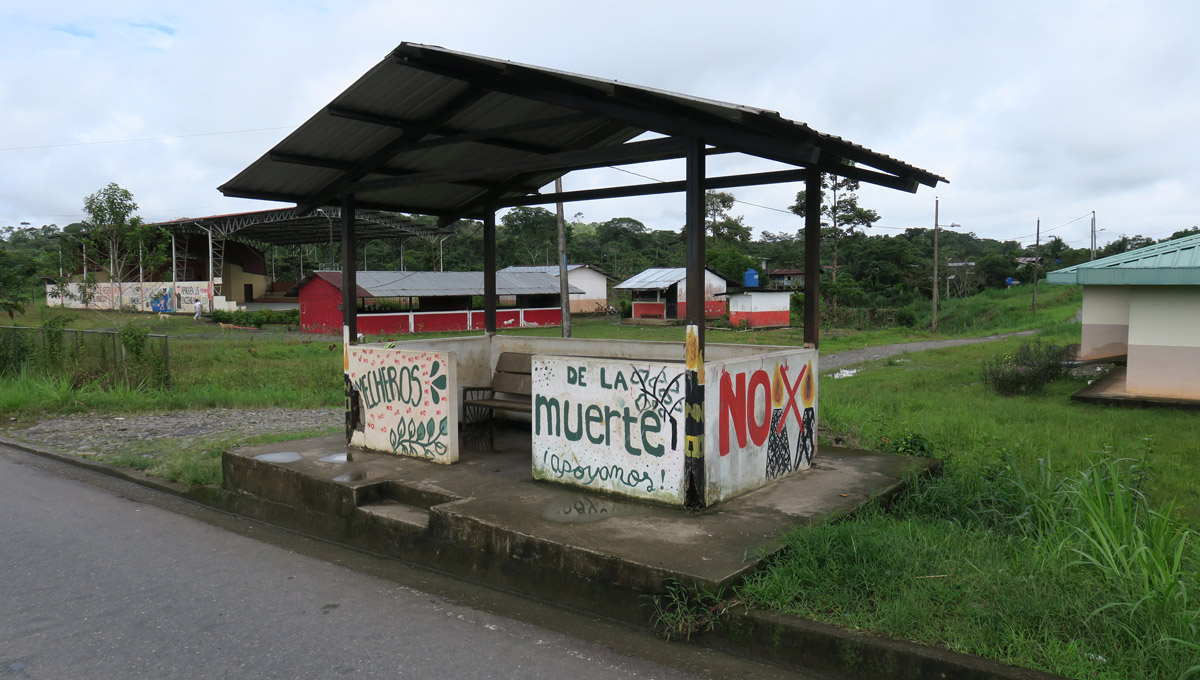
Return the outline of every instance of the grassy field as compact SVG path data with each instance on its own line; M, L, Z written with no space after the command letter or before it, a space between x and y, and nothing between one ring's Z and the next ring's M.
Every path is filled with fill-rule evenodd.
M821 381L821 439L876 450L896 450L935 456L948 461L942 478L914 480L905 494L887 506L873 503L851 518L793 531L787 538L789 548L736 594L744 602L842 626L928 643L1077 678L1176 678L1200 675L1200 535L1200 443L1196 438L1196 413L1163 409L1133 409L1077 404L1067 397L1087 383L1085 378L1057 381L1035 396L999 397L988 392L979 381L980 364L994 354L1009 353L1027 338L902 355L868 365L852 378ZM1079 324L1062 322L1043 335L1046 342L1077 342Z
M297 332L270 326L260 331L227 331L210 322L195 322L186 314L163 319L153 314L135 315L106 312L62 310L35 304L8 325L39 327L52 317L65 314L70 317L69 329L111 328L132 318L151 332L170 335L173 384L172 390L100 389L90 383L59 379L8 378L0 381L0 412L24 415L43 412L104 411L120 412L195 408L279 406L297 408L339 405L342 401L339 338ZM1028 291L1021 289L991 291L971 298L948 300L943 305L940 337L961 337L1035 328L1074 317L1081 299L1078 287L1060 287L1043 296L1043 309L1035 316L1029 310ZM601 317L580 317L573 321L573 337L682 342L684 331L680 326L629 326ZM821 350L828 353L867 346L932 339L928 330L894 328L869 331L838 329L823 331ZM708 342L797 346L803 343L803 329L789 328L764 331L711 330L708 334ZM557 327L505 331L515 334L558 336L562 331ZM374 340L463 335L453 332L368 338Z
M993 342L903 355L865 366L853 378L821 380L820 416L822 442L935 456L947 460L943 477L917 480L889 505L870 504L854 516L791 532L788 549L734 594L740 601L854 629L876 631L1079 678L1170 678L1200 676L1199 540L1193 527L1200 526L1200 452L1194 413L1161 409L1125 409L1072 403L1067 397L1087 383L1084 377L1059 380L1033 396L997 397L980 383L980 365L994 355L1011 353L1026 337ZM188 316L163 320L147 318L151 332L171 334L174 390L103 390L65 380L13 378L0 381L0 413L27 416L77 410L122 411L238 406L337 407L342 402L341 347L337 338L273 330L223 333L213 324L194 324ZM943 302L939 337L968 337L1043 327L1043 342L1078 343L1079 288L1046 287L1038 314L1029 311L1028 288L1014 289ZM178 454L165 459L134 450L112 454L108 460L190 484L211 483L219 473L217 453L231 441L180 441ZM822 353L934 338L927 330L895 328L871 331L823 330ZM625 326L603 318L580 318L573 325L575 337L682 341L682 327ZM798 346L803 341L801 329L749 332L713 329L707 341ZM111 317L79 313L75 328L112 327ZM15 324L39 326L53 310L33 309ZM510 332L557 337L558 327Z

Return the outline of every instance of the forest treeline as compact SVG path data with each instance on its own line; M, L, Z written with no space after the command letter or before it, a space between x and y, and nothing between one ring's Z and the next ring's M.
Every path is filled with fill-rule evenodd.
M931 228L911 228L896 234L879 234L869 226L879 216L854 204L845 207L845 188L840 199L835 186L828 187L822 214L822 298L838 307L898 308L930 297L933 283L934 236ZM1054 235L1037 247L944 229L939 231L939 293L958 297L1006 285L1007 280L1032 281L1034 265L1017 260L1040 255L1041 272L1090 260L1089 249L1074 249ZM678 229L652 229L634 217L619 217L600 222L588 222L578 213L565 223L568 262L591 264L623 280L649 267L684 267L686 254L681 225ZM732 193L708 192L706 218L706 261L710 267L737 282L748 268L785 269L804 269L803 219L798 218L793 232L755 232L741 217L731 214L735 201ZM69 245L89 228L87 221L60 228L56 225L0 227L0 306L2 312L34 297L40 277L54 278L62 268L68 274L78 268L78 256ZM358 266L370 270L429 270L466 271L483 269L482 223L462 220L447 227L450 234L436 242L413 238L360 243ZM554 265L557 261L557 225L555 213L543 207L517 207L500 216L497 228L497 265ZM271 248L266 253L278 281L294 281L313 270L341 260L335 243ZM1122 237L1099 249L1097 258L1149 245L1156 241L1143 236ZM1174 233L1169 239L1200 231L1194 227ZM802 193L792 211L804 204ZM412 216L432 224L433 218Z

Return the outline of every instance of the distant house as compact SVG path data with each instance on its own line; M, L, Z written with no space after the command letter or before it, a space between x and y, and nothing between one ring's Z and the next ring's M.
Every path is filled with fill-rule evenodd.
M734 327L761 328L785 327L790 325L790 301L792 293L788 290L755 289L749 288L741 290L728 292L727 297L729 305L729 321Z
M1200 233L1059 270L1047 274L1047 282L1057 284L1079 284L1083 286L1083 320L1080 359L1101 359L1125 356L1127 360L1126 390L1129 394L1169 398L1200 399Z
M768 270L768 277L773 288L804 288L804 272L802 269L790 268L780 268Z
M569 294L571 313L592 313L605 311L608 305L608 283L613 277L605 272L589 264L569 264L567 267L568 283L583 292ZM553 275L557 281L559 273L559 266L511 266L500 270L499 273L544 273Z
M356 276L356 296L360 307L357 322L359 332L370 335L478 329L484 328L484 312L480 305L472 305L472 298L483 295L483 272L369 271L359 271ZM497 296L515 296L516 307L497 309L497 327L504 328L562 324L558 277L542 273L498 273L496 279ZM307 276L284 295L299 298L301 330L317 333L337 333L342 327L342 273L335 271L316 271ZM582 292L572 286L570 293Z
M633 298L632 318L686 319L686 309L689 302L686 298L687 268L650 268L615 286L613 290L627 290L632 292ZM705 269L705 298L703 302L707 319L725 315L727 305L724 297L729 281L710 269Z

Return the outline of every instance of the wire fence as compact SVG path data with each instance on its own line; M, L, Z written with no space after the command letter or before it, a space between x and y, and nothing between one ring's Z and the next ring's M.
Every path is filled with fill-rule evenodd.
M147 333L134 327L127 331L105 330L85 330L5 326L0 329L0 377L21 376L67 378L77 387L90 383L106 386L122 385L132 387L169 389L171 385L171 368L168 336Z

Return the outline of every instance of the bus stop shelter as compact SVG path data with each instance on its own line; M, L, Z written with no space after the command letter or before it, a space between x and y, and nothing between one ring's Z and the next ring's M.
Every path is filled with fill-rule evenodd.
M358 403L365 387L374 403L403 397L383 363L438 395L428 406L429 421L407 421L373 437L367 418L348 409L347 436L367 446L409 455L456 457L453 445L435 439L454 436L457 379L487 379L503 347L415 348L403 356L386 356L383 348L355 348L356 324L353 301L357 223L348 217L361 208L434 215L443 226L465 217L484 222L485 335L496 335L496 212L507 207L682 192L686 206L687 298L703 300L705 250L704 191L774 183L804 183L808 199L805 223L806 271L819 271L821 176L826 173L908 192L947 181L940 176L769 111L410 43L403 43L275 147L219 188L227 196L293 202L298 215L340 207L343 266L345 364L348 403ZM796 402L815 403L819 278L812 275L805 281L804 350L783 347L750 358L737 349L722 348L706 363L703 306L688 306L683 351L657 347L592 359L621 365L560 365L569 348L527 348L553 388L578 392L580 369L595 368L588 376L625 374L627 381L661 379L679 390L651 395L665 416L657 421L621 414L628 449L658 453L669 431L680 446L668 456L643 455L616 473L610 459L563 458L542 468L568 481L586 470L607 470L616 481L596 488L699 508L799 467L768 454L784 435L799 443L811 418L807 436L814 441L815 417ZM571 171L665 160L684 159L685 177L675 181L543 194L541 189ZM787 169L710 177L705 169L708 156L737 153L783 164ZM755 472L732 461L731 451L753 459ZM671 464L648 471L639 462L650 459ZM556 398L534 387L535 404ZM706 374L719 388L705 392ZM737 369L736 362L753 363L756 369ZM645 494L648 479L656 493Z

